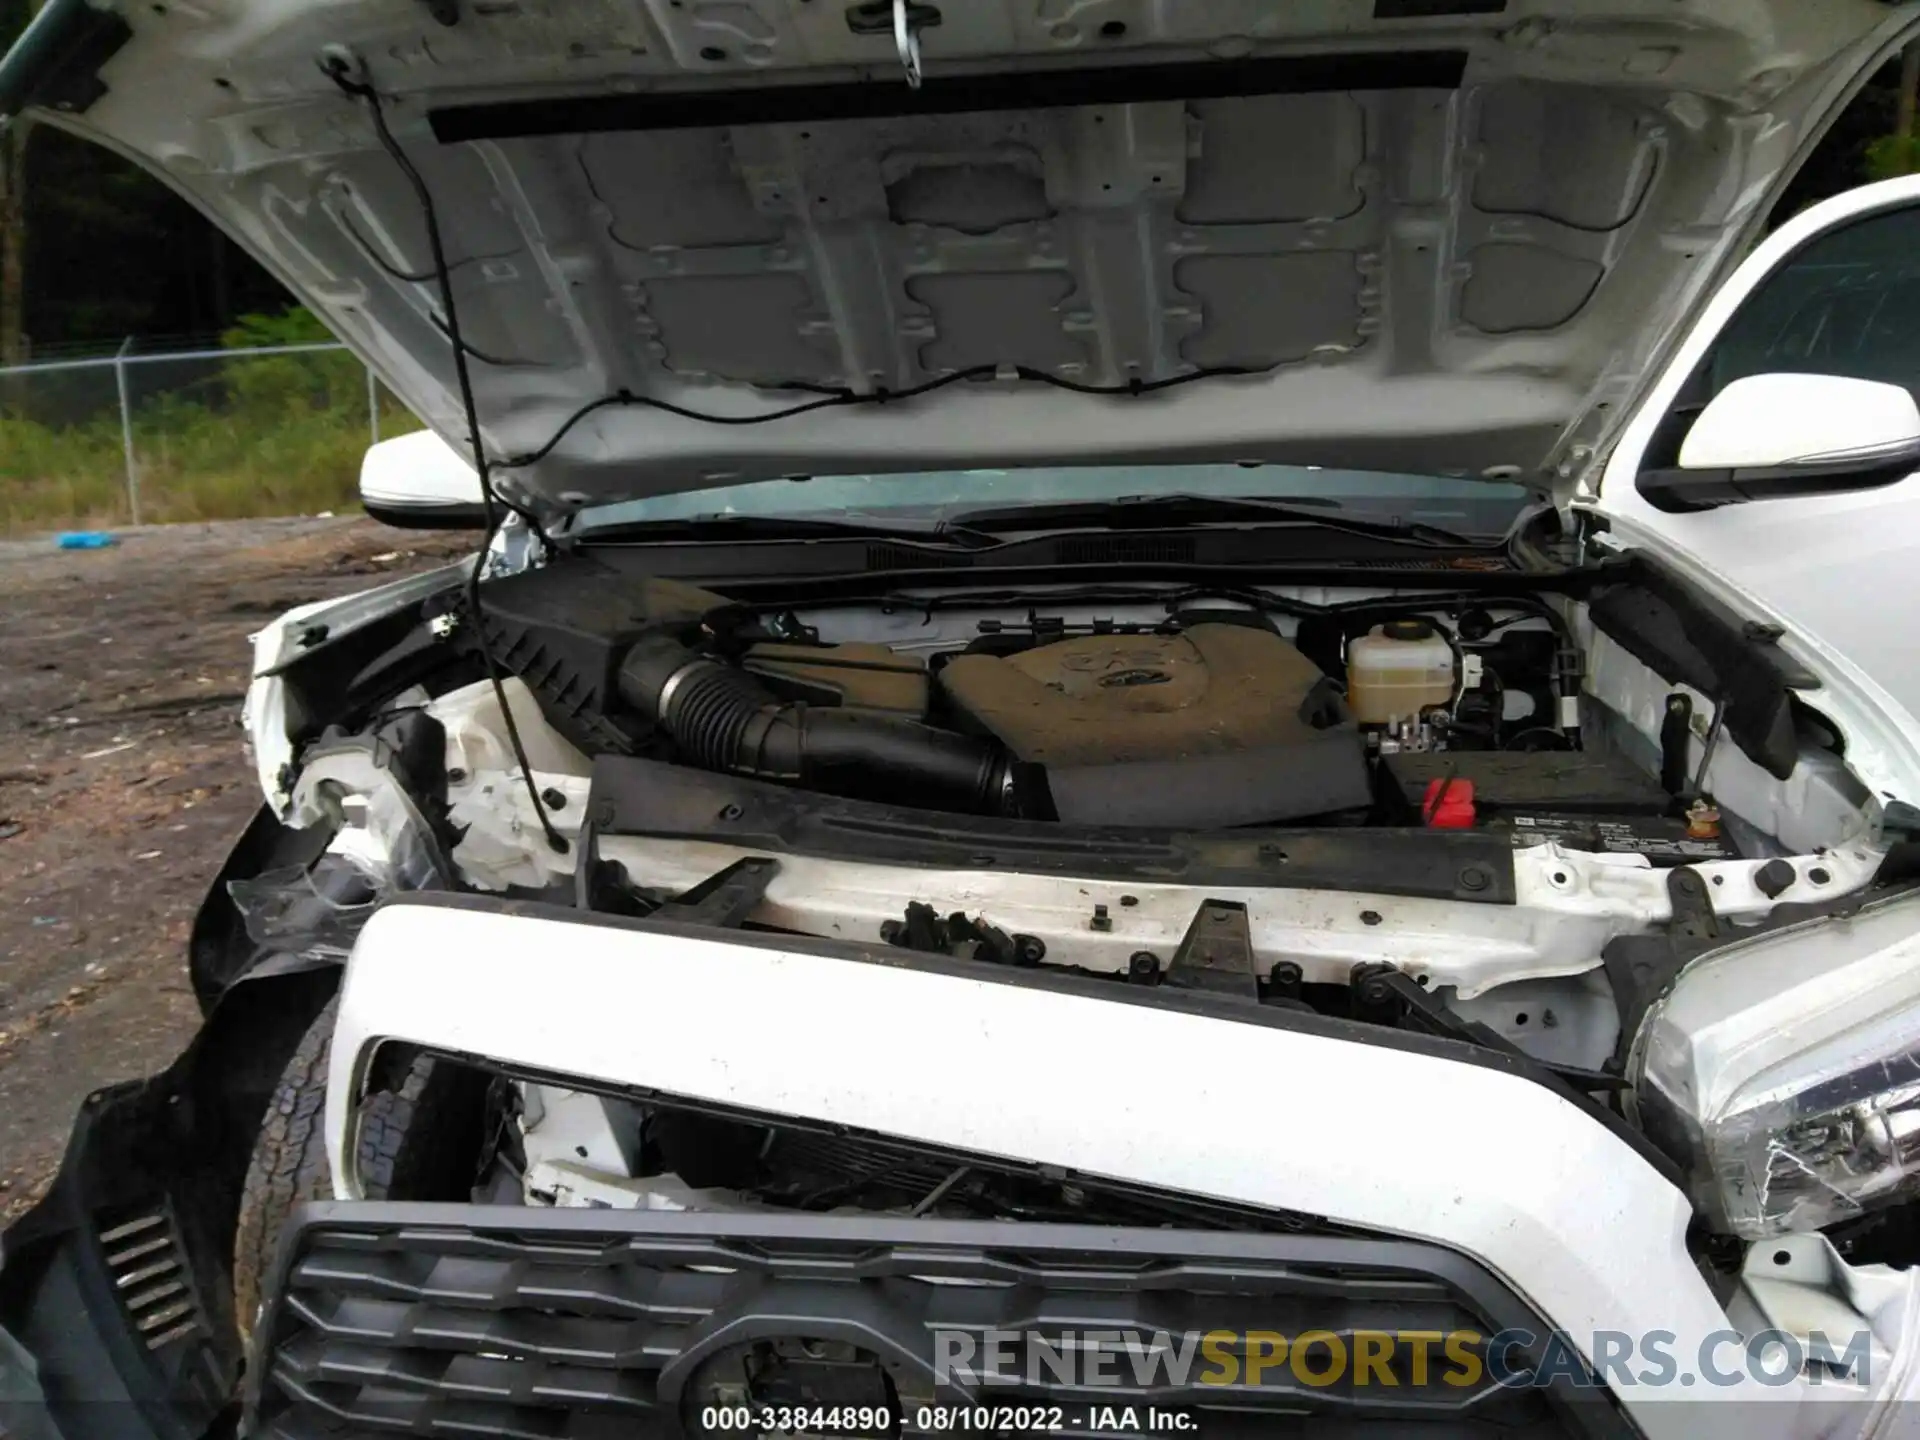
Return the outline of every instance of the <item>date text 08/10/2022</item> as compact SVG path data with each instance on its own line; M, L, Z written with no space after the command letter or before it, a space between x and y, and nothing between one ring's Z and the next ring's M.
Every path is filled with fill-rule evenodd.
M920 1433L1037 1434L1057 1433L1135 1435L1143 1433L1184 1434L1198 1430L1198 1416L1183 1408L1133 1405L984 1404L980 1405L917 1405L910 1417L896 1417L888 1407L776 1405L708 1406L698 1416L702 1433L780 1433L792 1435L854 1436L896 1434L899 1420L910 1418Z

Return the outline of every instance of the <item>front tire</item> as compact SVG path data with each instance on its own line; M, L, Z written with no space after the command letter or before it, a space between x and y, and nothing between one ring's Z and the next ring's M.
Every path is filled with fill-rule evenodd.
M250 1343L284 1226L295 1208L306 1201L333 1198L333 1179L325 1150L324 1108L337 998L320 1013L290 1058L265 1112L246 1175L237 1221L233 1269L235 1313L243 1342ZM427 1057L416 1057L395 1088L371 1091L362 1106L357 1151L359 1171L367 1199L467 1201L471 1196L483 1134L488 1084L485 1074Z

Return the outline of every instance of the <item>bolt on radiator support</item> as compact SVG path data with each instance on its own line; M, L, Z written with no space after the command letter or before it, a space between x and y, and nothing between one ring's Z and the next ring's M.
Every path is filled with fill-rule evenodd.
M1261 973L1281 960L1299 965L1304 982L1343 984L1355 963L1386 963L1408 969L1410 956L1431 987L1452 986L1463 999L1515 981L1581 974L1597 968L1606 941L1668 923L1672 914L1666 871L1625 857L1566 850L1549 843L1512 852L1515 904L1485 904L1329 889L1171 884L988 870L914 868L786 854L751 920L801 934L874 941L913 904L981 918L1006 933L1033 937L1043 945L1048 964L1125 974L1138 953L1169 960L1202 900L1212 897L1244 904ZM1698 866L1720 915L1733 919L1765 916L1776 904L1834 899L1869 883L1884 852L1862 846L1794 860L1795 881L1769 897L1758 878L1771 861L1719 861ZM600 856L620 863L634 884L680 893L757 851L707 842L602 835ZM1493 880L1468 867L1456 878L1465 890Z

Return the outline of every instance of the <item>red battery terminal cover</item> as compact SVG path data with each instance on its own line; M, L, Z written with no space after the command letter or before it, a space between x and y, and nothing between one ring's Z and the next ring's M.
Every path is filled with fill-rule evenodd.
M1472 828L1476 819L1473 781L1460 778L1431 779L1426 786L1422 808L1423 823L1430 828Z

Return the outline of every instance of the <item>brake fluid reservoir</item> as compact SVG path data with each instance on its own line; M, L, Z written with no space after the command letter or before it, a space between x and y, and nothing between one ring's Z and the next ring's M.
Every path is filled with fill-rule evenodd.
M1416 719L1425 708L1449 704L1455 688L1455 664L1451 646L1432 624L1417 618L1385 623L1349 642L1347 660L1348 704L1360 724L1387 724L1395 719Z

